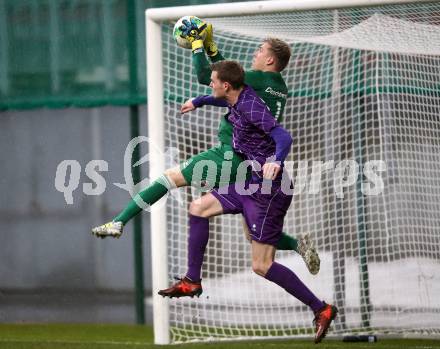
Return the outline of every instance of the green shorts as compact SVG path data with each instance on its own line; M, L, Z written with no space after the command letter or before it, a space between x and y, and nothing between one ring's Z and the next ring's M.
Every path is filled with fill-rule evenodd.
M193 156L181 164L181 171L187 183L191 185L208 191L212 189L230 185L237 182L246 180L251 173L244 164L240 166L244 159L233 151L233 149L230 145L220 144L208 150Z

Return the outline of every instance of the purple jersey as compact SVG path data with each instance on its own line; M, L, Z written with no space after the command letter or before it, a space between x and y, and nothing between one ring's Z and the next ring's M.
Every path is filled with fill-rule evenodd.
M217 99L210 95L196 97L192 101L194 106L197 108L204 105L210 105L228 107L230 111L228 119L233 127L233 146L235 151L242 154L248 160L255 161L259 163L261 167L268 161L278 161L283 162L289 151L292 141L291 135L279 125L264 102L251 87L245 86L241 92L235 105L231 106L223 99ZM262 178L261 170L254 169L257 178ZM282 172L281 170L277 178L281 178Z
M229 106L230 114L228 119L233 126L233 146L235 150L249 160L256 160L262 167L268 158L275 156L276 147L276 143L270 135L271 130L280 125L273 116L266 105L251 87L245 86L238 98L237 103L233 106Z

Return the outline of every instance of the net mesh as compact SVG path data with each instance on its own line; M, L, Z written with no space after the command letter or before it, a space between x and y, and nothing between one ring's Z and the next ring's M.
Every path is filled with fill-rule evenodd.
M339 334L354 332L440 334L440 276L437 272L440 265L440 118L440 2L356 9L330 10L223 18L210 18L220 50L226 58L240 61L249 70L253 51L266 35L283 38L292 46L293 56L283 75L290 90L282 124L293 134L294 141L287 166L295 182L294 199L285 220L284 230L293 236L310 232L321 258L321 271L316 277L309 274L300 256L291 251L277 251L277 261L291 268L320 298L337 305L340 311L330 333ZM311 336L313 312L282 289L252 273L250 247L242 232L240 216L225 215L211 220L209 242L203 268L203 295L198 299L170 300L170 323L173 343L200 340L297 336ZM204 107L184 116L179 115L180 103L191 97L211 93L207 87L199 85L192 69L190 53L176 46L171 35L173 22L163 25L163 40L166 146L179 149L181 161L216 144L218 123L225 109ZM169 280L186 273L187 233L187 204L193 197L190 189L180 189L183 203L170 199L167 205ZM387 170L373 167L383 181L383 189L379 195L365 195L369 182L364 167L376 160L384 161Z

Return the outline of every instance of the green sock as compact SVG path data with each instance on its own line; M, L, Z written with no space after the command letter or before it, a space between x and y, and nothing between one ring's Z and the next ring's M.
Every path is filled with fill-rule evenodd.
M276 248L279 250L293 250L297 252L298 240L288 235L288 234L284 232L283 231L280 239L277 244Z
M115 221L121 221L124 225L131 219L143 210L136 202L141 198L146 204L152 205L164 196L168 191L170 186L168 181L165 176L161 176L159 179L153 182L145 189L139 193L132 199L121 213L112 220Z

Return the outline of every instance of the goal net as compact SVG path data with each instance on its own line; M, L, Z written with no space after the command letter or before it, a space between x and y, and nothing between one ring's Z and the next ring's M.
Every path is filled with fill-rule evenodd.
M283 75L290 90L282 124L289 130L294 139L287 167L295 183L294 199L285 220L284 231L294 236L310 232L321 258L321 270L315 277L309 274L300 256L292 251L277 251L276 260L294 270L319 298L338 306L340 311L329 334L367 333L403 335L440 335L440 157L440 3L419 2L369 7L312 10L220 17L204 16L214 27L216 41L223 56L240 62L250 70L253 52L261 41L268 36L281 38L292 46L292 58ZM250 247L243 234L240 216L225 215L210 220L210 238L203 268L203 295L199 298L156 300L155 317L168 324L169 341L174 343L198 340L311 336L313 315L309 309L276 285L252 273ZM161 137L164 150L174 148L179 150L178 162L216 145L218 122L226 109L205 107L183 116L179 112L181 103L191 97L210 93L210 89L199 84L192 66L190 51L177 47L170 34L176 19L161 21L161 41L163 96L162 126L155 128L158 116L149 112L150 137ZM160 222L152 215L154 239L166 239L166 255L161 262L153 261L153 273L158 273L159 264L167 266L162 284L154 283L153 293L174 282L174 277L185 275L187 268L188 204L195 196L189 188L179 190L180 201L174 196L169 197ZM179 15L199 15L196 7L187 7Z

